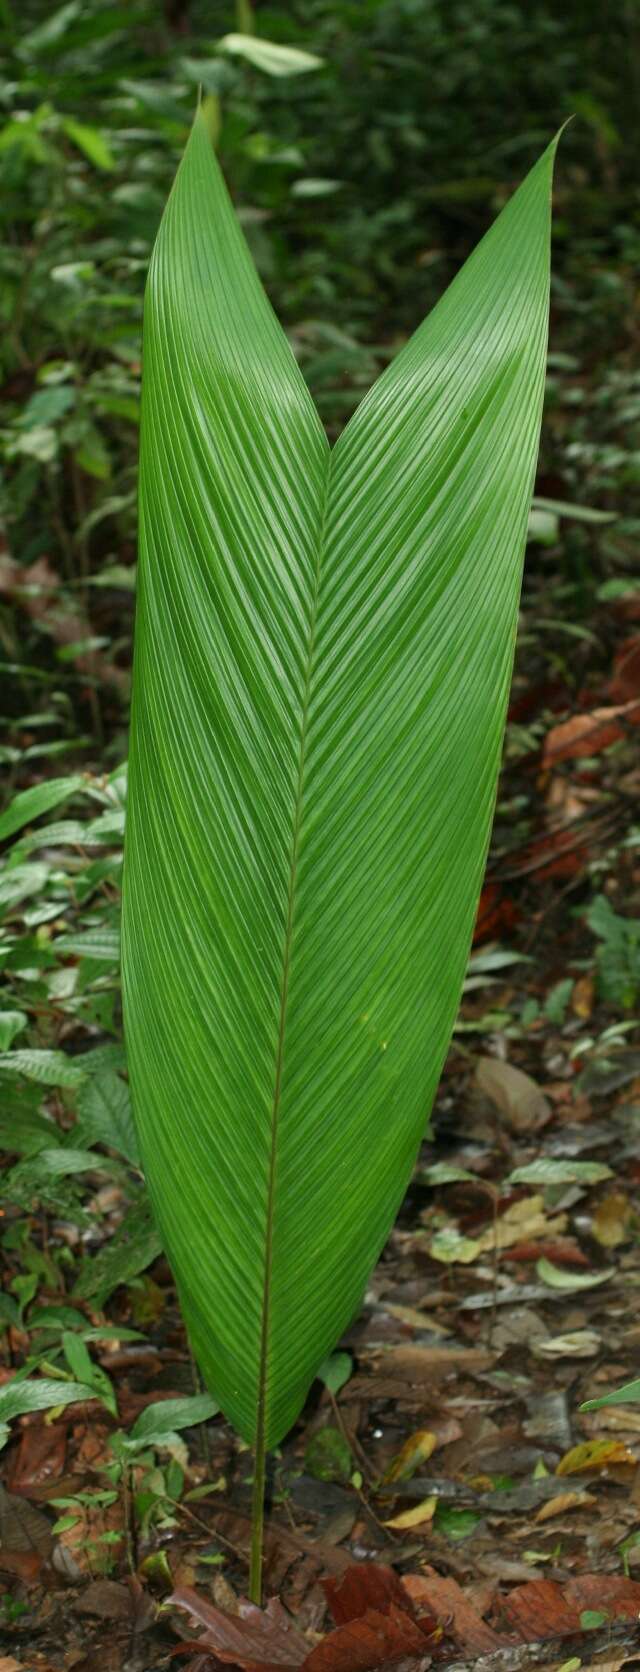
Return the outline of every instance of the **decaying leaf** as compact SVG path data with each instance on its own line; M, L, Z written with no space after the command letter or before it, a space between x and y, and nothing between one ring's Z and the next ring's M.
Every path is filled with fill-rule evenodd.
M263 1610L241 1599L237 1616L229 1615L207 1602L193 1589L181 1587L168 1598L168 1603L184 1610L206 1629L198 1640L198 1645L212 1649L220 1662L234 1666L239 1665L247 1672L275 1667L301 1667L307 1658L308 1644L289 1617L278 1599L273 1597Z
M556 1475L562 1476L574 1473L605 1468L613 1464L621 1464L636 1467L638 1460L620 1440L599 1440L595 1439L584 1442L574 1447L561 1459L556 1468Z
M543 767L555 765L564 760L597 755L625 735L626 725L637 724L640 717L640 704L637 699L616 706L597 708L589 713L577 714L550 729L545 739L542 758Z
M575 1508L584 1508L598 1501L593 1494L586 1492L574 1491L556 1495L541 1506L534 1518L536 1523L543 1523Z
M601 1337L596 1331L586 1328L535 1342L532 1349L538 1357L576 1357L580 1358L596 1356L601 1347Z
M490 1653L500 1647L502 1639L483 1619L475 1606L455 1579L442 1577L433 1570L429 1570L424 1574L408 1574L403 1580L403 1587L416 1605L430 1608L441 1622L450 1621L457 1641L470 1654L478 1655Z
M593 1217L592 1226L593 1234L600 1246L613 1249L628 1240L631 1234L633 1219L631 1206L628 1198L622 1191L612 1190L599 1202Z
M519 1068L491 1057L480 1057L476 1071L476 1084L501 1112L510 1128L517 1133L539 1130L551 1118L551 1109L547 1098L533 1079Z
M438 1442L436 1434L429 1430L419 1430L409 1437L382 1477L383 1484L387 1485L397 1481L410 1479L418 1467L431 1456Z
M400 1530L405 1530L418 1527L433 1520L438 1501L437 1496L431 1495L412 1507L411 1509L404 1511L385 1521L385 1525Z

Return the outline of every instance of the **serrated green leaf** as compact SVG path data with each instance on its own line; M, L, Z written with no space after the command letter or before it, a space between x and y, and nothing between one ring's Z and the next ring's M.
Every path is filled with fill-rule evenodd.
M54 943L56 953L112 963L117 963L120 955L120 938L117 929L106 927L90 929L76 933L64 934L57 937Z
M0 1054L0 1070L11 1075L21 1075L40 1084L54 1086L79 1087L85 1079L84 1070L62 1051L30 1049L17 1049Z
M65 820L40 828L21 837L19 843L20 854L48 846L80 845L86 842L86 827L81 821Z
M140 491L141 543L125 882L123 968L127 1047L144 1167L197 1356L210 1387L245 1438L274 1445L294 1420L316 1371L356 1308L408 1182L456 1015L488 844L510 678L523 553L539 433L547 333L551 146L436 307L367 397L331 452L301 374L264 295L225 190L200 112L163 218L146 290Z
M111 1241L95 1255L85 1255L81 1271L72 1292L72 1298L82 1300L96 1298L96 1304L103 1304L115 1288L122 1284L129 1282L155 1260L161 1251L160 1236L152 1223L148 1200L144 1198L129 1210Z
M72 776L51 780L34 786L16 795L0 817L0 841L4 840L33 820L68 799L84 786L84 779L77 774Z
M98 1142L116 1150L135 1166L141 1165L134 1126L128 1087L116 1073L106 1071L91 1078L86 1084L79 1098L77 1109L82 1141Z

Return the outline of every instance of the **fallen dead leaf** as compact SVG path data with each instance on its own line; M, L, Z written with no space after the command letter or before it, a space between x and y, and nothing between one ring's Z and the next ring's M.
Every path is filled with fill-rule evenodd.
M23 1428L18 1447L12 1454L10 1471L7 1476L7 1485L12 1492L28 1494L29 1488L59 1478L64 1469L66 1449L67 1423L46 1424L30 1425Z
M597 1502L596 1496L590 1493L584 1492L569 1492L559 1494L541 1506L534 1519L536 1523L543 1523L574 1508L582 1508Z
M417 1527L432 1520L439 1500L433 1495L426 1498L412 1508L386 1520L383 1524L389 1527L401 1530Z
M380 1672L401 1662L407 1672L426 1672L431 1665L431 1656L428 1651L428 1637L408 1611L400 1610L393 1603L385 1614L371 1609L363 1616L338 1627L313 1648L303 1664L304 1672Z
M459 1643L472 1654L490 1653L501 1646L501 1638L482 1618L477 1609L465 1594L456 1579L440 1577L434 1570L430 1569L419 1575L411 1574L404 1577L402 1585L414 1603L429 1608L441 1622L452 1621L452 1628Z
M382 1477L382 1483L386 1485L397 1481L410 1479L418 1467L431 1456L438 1442L436 1434L428 1430L418 1430L408 1438Z
M630 1407L624 1406L619 1408L611 1407L602 1409L585 1417L584 1424L590 1433L596 1434L602 1429L611 1430L629 1435L640 1434L640 1413Z
M53 1543L50 1523L44 1514L23 1498L9 1493L0 1484L0 1559L4 1564L6 1558L26 1556L41 1562L49 1556Z
M434 1376L443 1376L454 1371L462 1372L466 1369L476 1371L489 1368L493 1361L492 1355L481 1348L470 1348L455 1343L450 1346L401 1346L393 1347L384 1352L381 1367L389 1378L400 1377L407 1382L430 1387ZM367 1378L361 1376L357 1379L361 1393L367 1387ZM348 1388L353 1386L355 1378Z
M300 1667L307 1660L308 1644L286 1612L278 1598L271 1598L264 1610L239 1598L237 1616L231 1616L207 1602L194 1590L186 1587L172 1592L167 1604L183 1609L196 1621L206 1628L198 1640L198 1647L211 1648L221 1663L240 1666L247 1672L275 1667Z
M78 1596L75 1602L75 1612L91 1615L104 1620L130 1619L132 1612L132 1596L126 1586L108 1579L91 1582Z
M593 1234L600 1245L606 1248L614 1248L630 1239L632 1228L632 1210L627 1196L621 1191L613 1190L599 1202L592 1223Z
M579 1629L579 1610L564 1597L562 1586L551 1580L537 1580L516 1588L506 1597L500 1598L500 1608L505 1621L511 1629L515 1630L522 1642L537 1642L553 1636L565 1635ZM601 1594L605 1588L606 1582L604 1578L599 1581Z
M637 1467L637 1459L620 1440L599 1440L595 1439L580 1443L565 1454L556 1467L555 1473L559 1476L607 1467L611 1464Z
M567 1225L567 1217L565 1213L549 1219L544 1212L544 1199L542 1195L534 1195L515 1202L477 1239L478 1253L485 1253L503 1250L519 1243L524 1238L532 1241L549 1236L562 1235Z
M564 760L597 755L625 735L626 725L637 724L640 717L640 703L637 698L615 706L596 708L589 713L577 714L550 729L545 738L542 754L542 764L545 768Z
M571 998L571 1010L581 1019L589 1019L592 1013L595 993L595 984L593 976L589 974L585 975L577 979L574 985Z
M622 644L614 657L613 672L608 688L608 693L615 702L622 703L633 702L640 694L640 636L634 635Z
M526 1132L540 1129L551 1118L551 1110L547 1098L533 1079L521 1070L513 1065L491 1057L480 1057L476 1071L476 1085L494 1104L504 1116L510 1128L516 1132Z
M601 1338L595 1330L583 1329L565 1333L565 1335L552 1337L532 1343L532 1350L537 1357L591 1357L597 1354L601 1345Z

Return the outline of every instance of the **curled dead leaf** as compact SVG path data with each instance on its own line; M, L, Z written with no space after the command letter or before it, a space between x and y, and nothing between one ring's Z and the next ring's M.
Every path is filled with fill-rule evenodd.
M383 1475L383 1484L387 1485L397 1481L410 1479L418 1467L431 1456L437 1444L437 1437L434 1432L427 1430L418 1430L407 1439L399 1452Z
M516 1132L526 1132L540 1129L551 1117L551 1110L547 1098L533 1079L518 1067L491 1057L480 1057L476 1071L476 1086L490 1099L503 1115L510 1128Z
M584 1491L572 1491L565 1493L560 1493L542 1505L534 1517L536 1523L543 1523L574 1508L583 1508L597 1502L595 1495Z
M426 1498L411 1508L385 1521L384 1525L400 1530L405 1530L427 1524L433 1519L438 1501L437 1496L433 1495Z
M614 1464L636 1467L638 1461L621 1440L596 1440L583 1442L572 1448L565 1454L556 1467L555 1474L561 1476L591 1470L603 1469Z

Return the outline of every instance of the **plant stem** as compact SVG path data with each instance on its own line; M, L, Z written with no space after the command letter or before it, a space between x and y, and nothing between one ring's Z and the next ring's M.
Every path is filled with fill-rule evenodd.
M265 1479L266 1455L263 1434L259 1428L255 1446L251 1528L251 1550L249 1595L252 1602L260 1606L262 1598L262 1575Z

